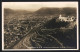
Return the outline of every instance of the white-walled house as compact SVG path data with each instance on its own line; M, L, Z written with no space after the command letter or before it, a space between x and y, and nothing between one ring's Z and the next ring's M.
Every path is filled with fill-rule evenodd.
M75 20L75 17L74 16L68 17L70 16L66 17L62 17L62 15L59 15L59 20L61 21L70 22Z

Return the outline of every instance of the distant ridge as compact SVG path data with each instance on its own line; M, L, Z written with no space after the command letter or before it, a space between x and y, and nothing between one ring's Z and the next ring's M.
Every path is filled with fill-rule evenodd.
M4 13L7 14L15 14L13 13L24 14L33 13L33 12L25 10L15 10L8 8L4 8Z
M76 16L76 8L64 7L66 8L52 8L45 7L41 8L35 12L36 14L43 15L51 15L60 14L64 14L66 16L67 15L71 15Z

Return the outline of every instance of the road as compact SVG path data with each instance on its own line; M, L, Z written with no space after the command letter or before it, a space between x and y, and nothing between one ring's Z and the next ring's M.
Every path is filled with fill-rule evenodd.
M17 44L12 48L15 49L29 49L27 48L31 49L28 47L32 47L31 43L29 42L31 41L29 41L32 36L32 34L29 34L24 38Z
M33 35L34 31L38 29L39 26L40 28L41 24L40 23L36 25L28 32L27 31L27 36L26 36L17 44L12 48L15 49L31 49L32 45L31 44L30 39Z

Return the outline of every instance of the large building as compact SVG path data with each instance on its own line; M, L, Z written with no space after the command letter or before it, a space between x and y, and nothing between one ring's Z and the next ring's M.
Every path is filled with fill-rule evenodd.
M61 13L59 16L59 20L61 21L70 22L74 21L76 18L74 16L62 17Z

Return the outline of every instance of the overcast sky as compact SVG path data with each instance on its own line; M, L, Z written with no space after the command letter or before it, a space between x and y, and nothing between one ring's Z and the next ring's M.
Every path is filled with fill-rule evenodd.
M77 7L78 6L78 2L2 2L2 7L5 8L17 9L26 10L34 11L40 9L42 7L56 7L60 8L65 7Z

